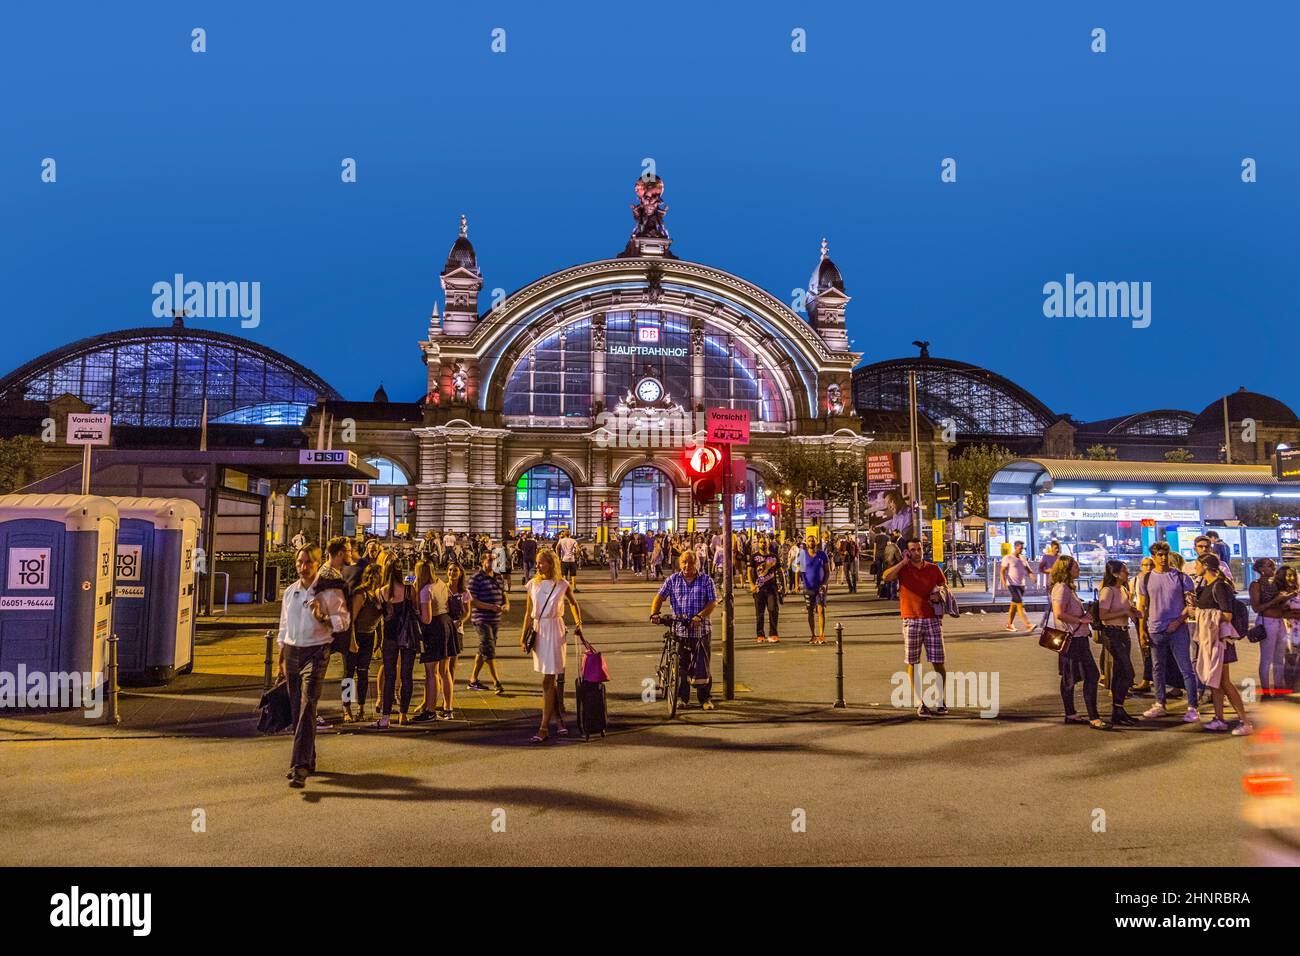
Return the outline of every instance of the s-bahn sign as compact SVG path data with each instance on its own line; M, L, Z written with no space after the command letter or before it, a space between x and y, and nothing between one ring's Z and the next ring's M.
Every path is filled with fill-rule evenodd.
M320 464L355 466L357 462L356 454L350 451L342 450L301 450L300 454L299 463L303 465Z

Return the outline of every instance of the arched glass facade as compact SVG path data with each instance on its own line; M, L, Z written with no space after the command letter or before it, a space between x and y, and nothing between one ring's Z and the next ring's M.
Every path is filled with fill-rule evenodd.
M205 396L209 421L260 424L301 424L305 410L320 398L339 399L338 393L316 375L284 356L232 335L182 328L132 330L86 339L35 360L0 380L0 396L48 403L66 392L81 398L97 412L111 413L115 424L166 427L195 427L201 424Z
M555 466L539 465L530 469L520 476L516 486L516 531L531 530L536 536L554 537L561 528L574 529L574 498L572 481L567 473Z
M954 422L957 432L996 435L1038 436L1056 417L1034 397L1008 380L977 366L941 359L902 359L859 368L853 371L853 398L857 410L908 410L909 372L916 372L918 407L933 423Z
M762 362L743 342L725 331L704 328L703 394L693 394L690 320L684 316L658 311L625 311L606 313L605 388L599 400L612 409L646 373L659 379L672 400L689 409L698 403L749 409L754 422L783 423L787 418L776 373ZM504 392L504 413L507 417L558 419L591 417L593 405L593 354L591 321L583 318L541 339L511 370ZM648 355L638 352L649 343L660 354Z
M378 476L369 483L376 485L409 485L409 478L401 467L389 459L381 457L367 457L364 461L378 470Z

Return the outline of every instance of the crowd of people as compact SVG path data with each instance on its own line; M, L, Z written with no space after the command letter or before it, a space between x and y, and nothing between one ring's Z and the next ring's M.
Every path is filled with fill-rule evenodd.
M565 709L566 613L585 645L575 577L584 553L577 540L563 530L551 541L525 531L513 540L429 532L413 550L369 540L358 551L353 539L338 537L327 542L324 555L304 541L294 541L297 578L284 592L279 630L281 675L288 683L294 733L289 779L298 788L314 770L318 704L329 659L335 651L343 657L342 720L348 724L374 719L374 727L454 719L457 663L464 650L466 627L472 624L477 641L466 691L506 694L497 666L498 629L510 606L513 569L523 570L525 598L521 644L542 680L541 722L532 742L568 735ZM1163 541L1156 541L1133 579L1124 561L1110 560L1095 600L1086 604L1078 593L1079 562L1052 546L1034 567L1019 541L999 564L998 581L1011 600L1006 629L1014 632L1017 618L1032 632L1023 597L1038 574L1045 574L1049 609L1042 622L1069 635L1057 664L1065 722L1102 729L1166 717L1172 700L1186 699L1183 722L1200 722L1203 707L1213 712L1204 729L1244 736L1253 731L1242 696L1229 675L1246 617L1228 566L1208 534L1195 540L1196 559L1188 564ZM731 536L733 586L748 589L755 605L755 641L778 643L786 596L802 597L810 645L826 644L826 598L833 581L856 593L862 559L868 558L879 596L898 600L909 684L923 653L938 679L937 705L917 701L918 717L943 716L946 669L942 616L956 611L942 569L928 559L921 541L887 533L863 543L856 537L810 534L801 542L782 542L777 535L750 531ZM693 628L681 687L668 690L685 700L695 686L700 706L711 710L711 622L725 571L723 535L627 532L600 551L615 583L622 571L661 581L650 607L651 620L658 622L663 603ZM1300 582L1294 569L1261 558L1248 597L1257 619L1251 639L1260 641L1259 686L1264 694L1286 692L1285 651L1300 642ZM1139 717L1126 710L1131 695L1154 695L1154 703ZM413 708L416 660L423 666L423 697ZM1111 696L1108 719L1102 719L1097 696L1104 686ZM370 670L378 655L378 702L372 700ZM1081 683L1086 717L1076 711L1076 691ZM1142 660L1141 679L1134 670L1134 637ZM1237 723L1227 724L1225 702L1233 707Z

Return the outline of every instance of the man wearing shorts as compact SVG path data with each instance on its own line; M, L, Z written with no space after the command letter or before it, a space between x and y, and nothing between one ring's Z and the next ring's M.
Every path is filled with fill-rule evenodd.
M830 575L830 560L814 534L808 534L800 572L800 580L805 600L810 637L808 643L814 645L826 644L825 631L826 595Z
M1032 632L1033 628L1027 617L1024 607L1024 595L1032 570L1028 560L1023 556L1024 545L1023 541L1015 541L1013 547L1013 553L1005 556L1000 563L999 574L1000 582L1009 594L1010 605L1008 619L1005 630L1015 632L1015 617L1018 610L1023 623L1025 632Z
M561 532L557 542L557 550L561 565L562 575L568 582L571 592L576 593L576 577L578 561L578 542L567 532Z
M505 584L506 578L496 570L496 557L493 551L483 553L479 570L469 580L468 586L472 611L471 618L476 627L479 637L479 645L468 686L468 690L483 691L490 689L478 679L485 663L494 681L494 690L498 696L504 695L504 687L498 674L496 660L496 646L501 615L508 607Z
M933 714L923 700L918 700L917 715L923 718L946 714L944 691L946 672L941 619L937 616L931 600L932 593L946 581L938 566L925 560L922 542L914 537L907 540L903 559L884 570L882 578L886 583L897 579L899 583L899 598L905 644L905 659L909 686L915 690L918 686L914 676L915 665L919 663L922 646L929 662L939 676L937 704Z

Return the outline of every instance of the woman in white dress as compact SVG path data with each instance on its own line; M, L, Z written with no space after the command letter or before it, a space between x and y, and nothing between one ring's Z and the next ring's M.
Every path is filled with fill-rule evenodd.
M535 575L526 585L525 627L521 632L521 646L524 640L527 623L531 618L536 635L532 652L534 670L542 674L543 706L539 730L531 739L535 744L548 740L552 718L558 721L557 733L561 736L567 735L559 693L557 678L565 672L567 649L564 609L566 604L571 608L576 633L580 639L582 635L580 608L567 583L560 575L560 563L551 548L543 548L537 554Z

